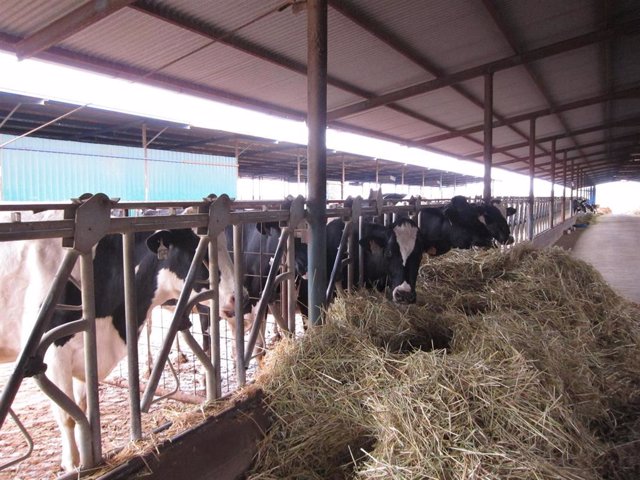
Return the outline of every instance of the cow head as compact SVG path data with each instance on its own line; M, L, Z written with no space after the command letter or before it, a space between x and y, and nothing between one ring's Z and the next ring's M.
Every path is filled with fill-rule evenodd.
M516 213L516 209L512 207L503 207L499 200L495 200L488 204L485 204L479 207L482 215L482 218L493 239L503 245L509 245L513 243L514 239L510 233L510 228L506 220L506 218Z
M307 245L303 243L301 239L296 237L294 240L295 256L295 275L306 279L306 277L308 266L308 258ZM278 222L263 222L256 224L256 228L260 234L278 239L281 233L281 228Z
M179 297L193 259L199 240L198 236L190 229L177 229L173 230L160 230L155 232L147 238L146 243L149 250L155 254L154 264L157 271L157 285L156 296L158 301L162 299L162 303L167 300ZM200 263L197 268L195 281L193 287L194 291L202 290L208 277L208 272L204 264Z
M158 258L159 279L158 285L162 290L161 294L169 299L178 297L182 288L199 242L199 237L190 229L179 229L175 230L159 230L147 238L147 246ZM227 248L226 237L222 232L218 237L217 244L219 284L219 314L224 317L234 317L236 301L241 301L243 305L248 305L248 294L244 288L240 300L235 292L233 264ZM208 288L209 283L208 262L208 254L206 254L202 262L197 266L196 277L193 287L194 292L198 292Z
M367 283L377 285L379 289L389 287L389 293L393 301L399 303L416 303L416 281L424 247L422 235L414 221L407 218L401 218L388 228L377 224L368 224L360 241L365 249L365 278Z
M445 207L443 213L450 223L450 238L452 247L466 249L474 247L491 247L493 244L493 237L486 224L483 217L484 211L478 206L469 204L464 196L456 196L451 199L450 204Z

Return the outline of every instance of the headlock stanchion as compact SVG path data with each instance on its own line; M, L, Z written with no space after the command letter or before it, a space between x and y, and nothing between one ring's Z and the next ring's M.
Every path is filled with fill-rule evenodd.
M256 312L252 328L248 340L244 357L244 368L248 368L250 362L253 355L253 351L259 335L263 329L262 327L265 320L268 303L272 297L276 285L284 280L292 280L295 276L295 263L288 262L289 271L287 273L277 277L277 274L281 264L285 249L289 244L288 239L293 237L293 231L304 218L304 199L301 195L291 201L289 208L289 216L288 225L283 226L276 250L274 254L261 296L256 307ZM293 302L295 306L295 298Z
M209 305L210 313L209 323L210 335L210 360L202 359L189 341L192 351L196 354L205 368L206 390L206 398L209 402L221 397L221 364L219 315L220 305L219 299L218 250L218 237L223 234L230 221L231 199L225 194L217 198L212 195L207 198L210 204L206 207L209 218L206 230L199 231L198 234L209 236L208 265L211 294Z
M0 398L0 428L4 421L22 381L27 376L33 376L42 389L54 402L74 419L79 428L79 436L80 462L83 467L92 467L101 461L101 442L98 401L97 358L96 348L94 294L92 249L109 230L112 201L104 194L100 193L92 196L84 195L75 202L77 206L65 210L65 219L75 218L73 237L62 239L63 247L70 247L66 252L48 293L41 306L33 329L21 353L14 370ZM74 402L45 376L46 367L44 356L47 348L55 339L84 330L85 375L87 394L87 407L88 419ZM82 256L81 267L82 320L47 332L54 312L72 272L78 256Z
M205 258L212 234L216 236L224 227L224 219L229 217L230 201L227 195L222 195L214 200L209 207L209 222L206 234L202 235L198 245L185 280L184 285L176 305L174 314L160 351L157 357L141 401L141 410L147 413L154 400L154 395L169 355L172 344L178 331L188 328L189 324L185 320L188 312L189 298L196 279L197 270ZM215 318L218 314L216 309L212 314ZM213 268L213 272L217 276L217 268ZM214 380L208 378L208 383Z

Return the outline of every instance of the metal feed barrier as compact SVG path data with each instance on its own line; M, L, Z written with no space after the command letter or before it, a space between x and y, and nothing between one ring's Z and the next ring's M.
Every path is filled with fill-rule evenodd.
M71 202L0 205L2 211L63 210L64 218L57 221L0 223L0 241L52 238L60 238L65 249L65 256L49 292L41 307L35 326L0 397L0 428L9 414L24 433L29 451L1 467L5 468L29 456L32 448L29 436L10 407L24 378L32 375L42 390L75 420L79 429L80 462L86 469L102 462L97 373L92 249L105 234L118 234L123 236L123 255L125 304L128 338L138 338L134 286L133 233L160 229L193 228L199 234L200 241L160 349L155 355L153 368L141 398L140 393L138 346L137 341L128 341L127 371L130 411L130 439L142 439L141 416L157 398L156 391L173 343L178 333L197 359L205 374L206 391L204 401L209 402L222 397L220 319L210 322L210 352L206 351L198 344L184 319L197 303L208 302L210 312L219 312L217 237L229 225L233 225L234 241L235 290L241 292L244 276L243 257L240 226L245 223L279 222L281 234L271 267L256 309L256 319L245 345L242 303L236 301L236 382L239 387L246 383L246 371L267 313L267 304L277 286L282 284L282 316L290 334L296 331L295 235L305 237L305 230L299 231L305 216L305 201L301 196L287 201L255 202L231 201L226 195L209 197L198 202L119 202L101 194L84 196ZM421 207L441 204L442 200L411 199L402 204L386 203L379 192L371 200L357 198L339 202L337 208L327 209L327 218L341 217L345 226L334 268L328 275L326 298L330 298L340 271L345 265L348 269L347 289L355 284L354 248L363 248L356 243L365 217L388 223L398 214L416 217ZM88 416L47 378L43 361L46 349L57 339L80 331L84 334ZM503 205L516 207L517 213L508 219L516 242L526 241L532 224L535 235L571 216L570 199L537 198L532 205L528 197L502 198ZM82 319L50 330L48 326L78 257L81 262ZM189 215L165 215L134 217L116 217L111 214L117 210L129 212L141 209L181 209L196 205L197 213ZM209 289L190 300L196 269L208 252Z

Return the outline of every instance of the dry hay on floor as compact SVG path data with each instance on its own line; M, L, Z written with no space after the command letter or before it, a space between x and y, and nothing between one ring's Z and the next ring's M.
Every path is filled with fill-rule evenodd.
M284 341L268 357L267 366L256 382L263 387L275 422L262 445L250 479L398 478L463 479L467 478L554 479L639 479L640 434L636 420L640 411L640 330L638 309L615 294L596 271L557 248L538 250L519 245L507 253L463 251L427 260L420 269L418 304L407 307L394 306L378 295L362 292L337 299L328 312L328 324L311 330L300 341Z

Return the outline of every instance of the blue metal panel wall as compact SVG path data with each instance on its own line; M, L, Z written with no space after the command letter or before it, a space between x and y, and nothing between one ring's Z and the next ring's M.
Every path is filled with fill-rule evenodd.
M0 150L0 158L2 173L2 201L44 201L65 200L89 192L103 192L110 196L128 200L144 200L144 164L142 148L60 141L28 137L17 141ZM149 180L149 200L184 200L197 199L212 193L226 193L232 197L236 197L237 170L234 158L164 151L149 149L147 153ZM0 135L0 144L13 137Z
M235 158L155 150L148 150L150 195L152 200L169 200L198 199L213 193L219 195L226 192L232 198L236 196L237 172Z

